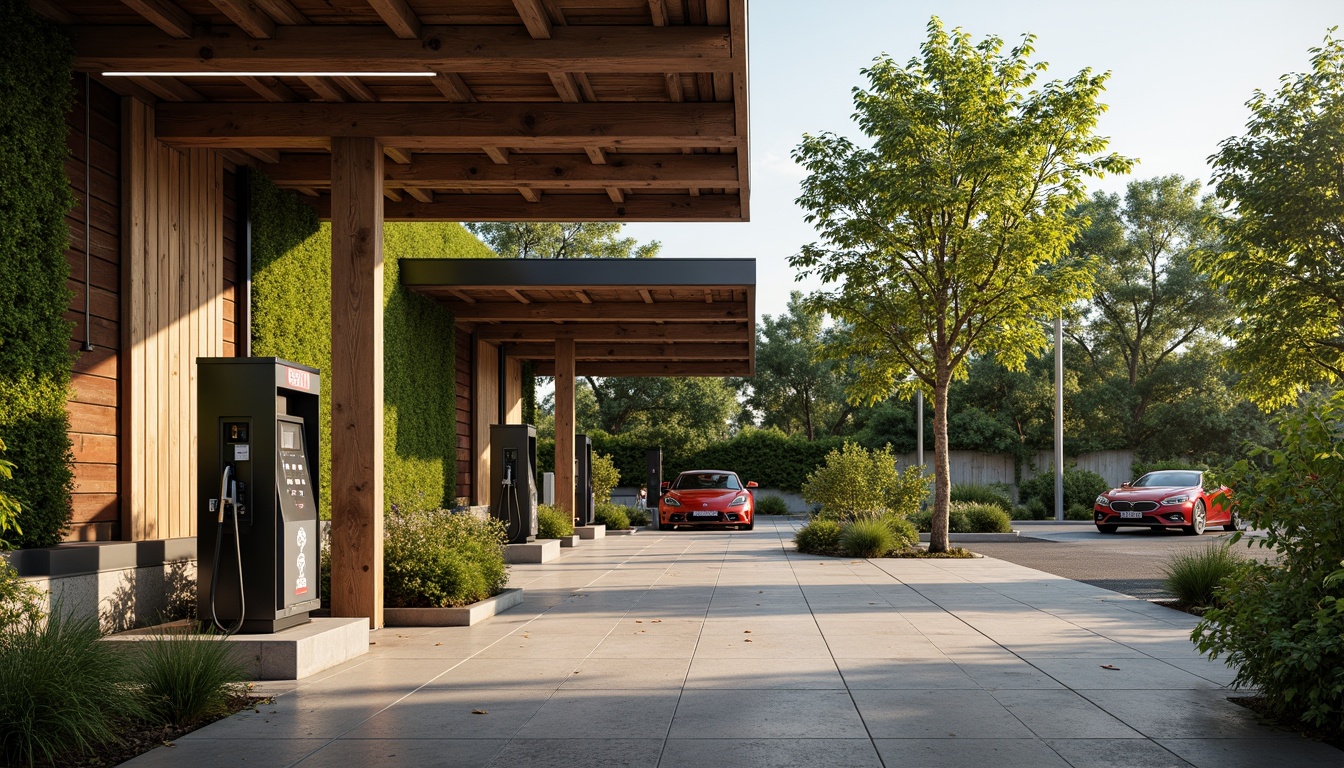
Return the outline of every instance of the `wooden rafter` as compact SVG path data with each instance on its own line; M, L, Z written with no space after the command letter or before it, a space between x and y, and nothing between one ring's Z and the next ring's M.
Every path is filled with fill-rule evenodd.
M719 320L732 319L745 320L745 308L726 305L708 306L701 302L679 301L669 301L649 304L640 302L605 302L588 305L565 305L554 303L535 303L527 305L512 303L477 303L469 305L447 302L443 305L453 312L458 321L511 321L526 322L582 319L583 320L629 322ZM576 306L581 308L576 317Z
M539 0L513 0L514 5L528 32L534 39L550 39L552 35L552 23L546 9Z
M306 25L311 22L291 4L290 0L252 0L258 8L281 24L288 25Z
M572 73L558 72L550 72L549 76L553 86L562 101L576 103L584 100L580 92L579 87Z
M524 199L531 203L537 203L541 202L543 192L527 187L521 187L517 189Z
M175 38L182 39L190 38L193 33L194 19L177 5L167 0L121 0L124 4L139 14L160 30Z
M415 13L404 0L368 0L369 3L397 37L405 39L415 39L419 37L421 29L421 22Z
M384 146L383 149L385 155L395 163L403 165L409 165L412 161L412 157L411 153L402 150L394 147Z
M311 76L306 76L298 78L325 101L333 103L343 103L349 101L348 95L337 86L330 78Z
M583 290L574 290L575 297L579 299L582 304L589 304L593 303L591 297Z
M638 292L645 304L653 304L655 303L650 291L646 288L639 288Z
M505 293L507 293L519 302L523 304L530 304L533 302L526 297L516 288L507 288Z
M416 200L423 203L433 203L433 193L430 191L413 187L405 187L405 192Z
M431 79L432 83L449 102L468 103L478 101L471 90L458 74L450 72L439 72Z
M388 200L395 202L400 202L403 198L401 192L396 189L388 187L384 187L383 191L384 197Z
M648 0L650 11L651 19L654 26L667 26L669 22L666 0Z
M263 11L257 7L255 3L244 0L210 0L210 2L246 33L253 38L265 39L274 38L276 27L275 21Z
M613 203L624 203L626 198L624 192L618 188L612 187L606 187L605 190L608 196Z
M280 161L281 155L279 151L256 148L248 148L241 151L263 163L274 164Z
M448 289L447 292L467 304L475 304L476 300L470 296L463 292L455 289Z
M745 342L751 333L746 322L693 322L665 323L660 325L602 322L587 322L565 323L539 322L479 326L476 332L480 339L495 342L545 342L560 338L571 338L581 341L607 342L626 341ZM463 300L470 299L463 291L449 288L447 292Z
M228 71L257 72L298 71L474 72L504 74L564 72L602 73L733 72L742 65L734 60L727 30L718 27L568 26L562 39L536 40L515 28L482 26L423 27L420 40L390 39L382 27L318 25L287 28L281 40L259 41L233 28L215 28L209 38L165 40L161 31L147 27L68 26L76 51L75 68L80 71ZM190 28L181 26L191 19L184 14L174 20L156 13L167 29L189 36ZM164 0L124 0L144 7L146 13L169 6ZM201 58L202 45L209 46L210 58Z
M378 101L376 95L363 84L358 78L346 76L336 76L331 78L332 81L350 95L357 101L366 103Z
M744 360L748 353L748 345L745 341L720 343L683 341L675 343L639 342L584 342L576 345L576 359L599 360L608 359L617 360L644 359L651 360ZM510 356L538 360L553 359L554 345L545 341L510 345Z
M240 77L239 81L266 100L273 102L285 102L297 100L297 95L294 91L277 78L269 76L259 77Z
M645 377L650 376L673 377L702 377L747 376L750 371L748 362L744 360L729 362L705 362L701 361L671 362L650 361L632 362L580 361L575 364L575 376L612 377ZM554 362L540 361L534 365L534 374L542 376L554 376Z
M69 11L53 0L29 0L29 6L38 14L58 24L71 25L79 23L79 19L73 15Z
M202 102L206 99L200 93L173 77L134 77L127 80L145 89L162 99L173 102Z
M650 194L628 197L624 203L613 203L605 193L586 194L547 195L537 203L530 203L515 195L436 194L432 204L408 200L384 205L385 221L563 221L567 222L596 221L650 222L663 221L708 222L741 220L741 196L737 194L702 195L695 198L673 194ZM314 204L320 218L330 218L330 198L323 194Z
M491 160L495 165L509 165L509 151L507 148L491 146L485 146L481 149Z
M606 157L605 153L601 147L591 146L585 146L584 149L591 163L595 165L606 165Z

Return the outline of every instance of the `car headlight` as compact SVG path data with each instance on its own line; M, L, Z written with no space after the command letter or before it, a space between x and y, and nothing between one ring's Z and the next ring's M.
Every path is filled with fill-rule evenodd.
M740 506L746 503L748 499L747 494L740 494L733 499L729 504L729 506Z
M681 506L680 502L675 498L670 496L666 496L662 498L662 503L668 506L677 507Z
M1189 495L1178 495L1161 500L1161 504L1167 506L1172 506L1182 504L1189 501Z
M1093 505L1097 506L1109 508L1110 506L1110 500L1104 495L1099 495L1095 501Z

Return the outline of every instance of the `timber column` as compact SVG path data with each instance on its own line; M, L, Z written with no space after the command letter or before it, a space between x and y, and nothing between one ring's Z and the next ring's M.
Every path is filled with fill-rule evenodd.
M371 629L383 626L383 263L382 240L383 208L383 152L375 138L331 138L332 165L331 370L332 433L331 438L331 599L333 617L368 617Z
M566 511L572 519L575 513L575 363L576 347L574 338L557 338L555 352L555 490L557 506Z

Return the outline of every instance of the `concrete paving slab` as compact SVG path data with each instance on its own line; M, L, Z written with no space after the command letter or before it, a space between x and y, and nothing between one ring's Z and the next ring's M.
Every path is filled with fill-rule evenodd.
M371 634L368 654L305 680L257 686L276 696L275 704L217 722L132 762L132 766L298 765L597 766L876 766L1075 766L1079 768L1230 765L1344 766L1344 752L1256 722L1253 714L1227 700L1233 670L1199 656L1188 636L1197 619L1144 601L1000 560L857 560L802 557L792 549L793 522L761 519L753 532L656 532L592 540L553 563L513 565L511 586L526 587L527 602L474 627L382 629Z

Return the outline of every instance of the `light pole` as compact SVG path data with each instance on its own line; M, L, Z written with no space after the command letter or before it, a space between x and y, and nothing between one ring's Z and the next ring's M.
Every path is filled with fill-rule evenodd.
M923 427L924 407L922 389L918 389L915 395L916 429L917 455L917 464L924 465L924 431Z
M1064 461L1063 448L1063 359L1062 336L1062 312L1055 320L1055 403L1054 444L1055 520L1064 521L1063 476Z

